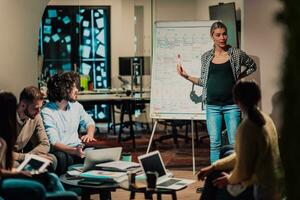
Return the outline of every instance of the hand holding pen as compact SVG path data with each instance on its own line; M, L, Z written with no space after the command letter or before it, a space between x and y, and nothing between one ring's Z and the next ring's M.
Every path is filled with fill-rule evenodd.
M189 76L183 68L181 62L181 56L179 53L177 56L177 63L176 67L178 74L186 79L188 79Z
M83 151L84 145L85 144L80 143L82 144L77 145L75 149L75 155L76 155L81 158L84 158L85 156L85 152Z

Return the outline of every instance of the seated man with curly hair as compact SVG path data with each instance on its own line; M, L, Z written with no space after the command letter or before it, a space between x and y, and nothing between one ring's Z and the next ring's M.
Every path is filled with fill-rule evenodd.
M87 113L79 102L77 102L77 98L79 85L79 75L74 72L66 72L60 75L55 75L51 77L47 84L48 90L48 96L49 102L44 107L41 112L44 123L45 129L51 145L51 151L57 158L58 162L56 172L59 175L65 173L70 165L83 162L84 153L82 143L87 143L91 141L95 141L94 135L95 129L95 124L91 117ZM85 128L87 133L80 138L78 132L79 127Z

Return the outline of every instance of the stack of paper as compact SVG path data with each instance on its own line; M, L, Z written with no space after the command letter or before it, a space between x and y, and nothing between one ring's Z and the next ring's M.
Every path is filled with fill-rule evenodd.
M96 167L99 167L104 170L121 171L125 172L130 170L133 169L139 168L141 166L138 163L125 161L114 161L110 162L102 163L96 165Z
M87 180L97 180L105 182L118 182L120 179L127 178L127 174L123 172L115 172L99 170L92 170L90 171L84 172L80 174L80 177L82 177Z

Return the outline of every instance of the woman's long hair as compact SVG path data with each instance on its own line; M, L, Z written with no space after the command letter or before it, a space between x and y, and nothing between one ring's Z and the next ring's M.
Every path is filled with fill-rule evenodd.
M261 113L258 109L258 103L260 102L261 98L261 91L259 87L256 82L252 81L240 81L234 86L233 90L233 94L235 102L239 102L245 109L247 113L249 119L257 125L261 127L266 123L265 119Z
M12 93L8 92L1 92L0 90L0 137L4 139L6 143L7 147L6 156L6 169L11 169L13 165L13 158L12 154L14 145L15 145L16 139L16 114L17 102L16 98Z

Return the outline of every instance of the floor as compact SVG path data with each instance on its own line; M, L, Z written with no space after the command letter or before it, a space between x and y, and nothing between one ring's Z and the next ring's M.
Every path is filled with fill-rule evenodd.
M113 134L112 131L107 132L107 125L106 124L99 126L100 133L96 134L97 141L92 144L100 148L120 146L124 147L123 148L123 152L130 152L132 155L132 160L137 163L137 156L141 155L146 153L150 138L151 134L151 125L150 130L146 130L146 129L139 126L134 126L136 139L136 148L134 149L132 144L132 140L118 142L118 126L117 129L117 134ZM151 147L150 151L159 150L162 156L164 162L167 167L171 168L175 167L175 169L192 169L192 144L191 140L185 141L185 139L179 138L177 146L172 139L168 139L163 141L157 142ZM197 167L201 167L205 166L209 164L209 141L206 131L198 128L198 141L195 141L195 163ZM158 139L159 137L171 134L172 130L170 126L165 127L163 124L159 124L156 128L154 139ZM183 135L185 134L185 126L180 126L182 127L177 127L178 134ZM122 138L126 138L129 134L129 128L123 128ZM188 136L190 139L191 135L190 128L189 126Z

